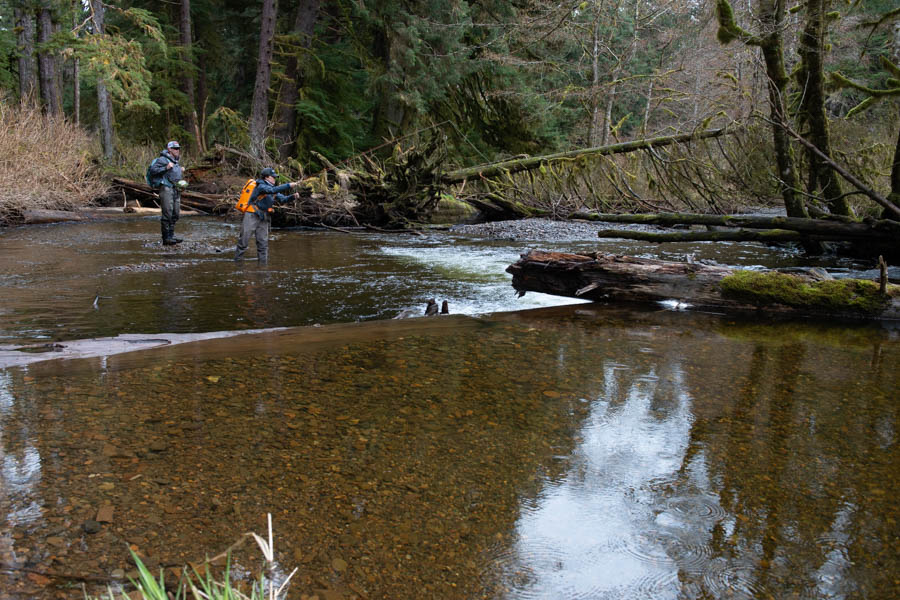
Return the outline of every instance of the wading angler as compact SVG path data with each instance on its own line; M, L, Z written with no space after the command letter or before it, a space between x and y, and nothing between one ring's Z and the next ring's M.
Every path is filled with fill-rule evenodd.
M158 190L161 209L161 235L163 245L172 245L182 242L181 238L174 237L175 225L180 216L180 204L181 190L187 187L187 183L183 178L183 169L179 163L180 157L180 144L176 141L170 141L160 155L154 159L147 170L146 177L148 185L152 188Z

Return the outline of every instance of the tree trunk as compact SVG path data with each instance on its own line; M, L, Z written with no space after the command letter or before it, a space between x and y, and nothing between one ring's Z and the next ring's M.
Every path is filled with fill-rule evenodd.
M101 144L104 160L112 159L114 151L113 111L112 103L105 84L101 78L97 80L98 117L100 129ZM94 26L94 35L104 35L105 7L102 0L91 0L92 19Z
M400 89L397 82L392 79L392 68L398 58L394 55L399 51L397 42L394 38L395 34L388 24L384 24L381 28L373 44L373 53L381 61L383 69L376 88L377 100L373 122L373 133L376 139L387 141L394 139L403 128L405 122L409 117L407 109L399 99Z
M196 57L199 74L198 72L196 95L196 105L200 108L200 112L198 116L198 124L200 131L201 148L203 152L207 152L206 129L206 105L208 97L207 72L207 66L205 53L201 53Z
M190 0L181 0L180 11L180 27L181 57L185 66L182 71L182 91L186 94L187 102L184 118L184 128L191 133L194 138L193 150L203 149L203 145L198 122L195 99L194 75L196 71L193 60Z
M38 52L38 65L42 103L47 114L54 116L61 116L62 109L61 98L58 85L59 75L58 71L59 63L54 51L46 48ZM39 9L38 26L38 35L37 40L40 45L49 43L54 32L54 24L52 12L48 3L44 3Z
M898 130L897 139L891 172L891 191L887 200L900 209L900 132ZM881 212L884 217L888 216L888 211L886 209Z
M34 14L25 7L16 6L14 10L14 17L16 26L19 79L19 95L21 100L30 104L34 104L38 92L37 71L37 66L35 58L35 25Z
M646 104L641 129L641 137L645 136L647 131L649 128L649 123L651 112L651 107L653 99L653 91L655 79L655 70L648 81L648 89L646 99Z
M601 146L605 146L609 139L609 135L611 127L612 111L617 86L614 83L610 88L608 94L601 133L600 134L600 138Z
M806 0L806 25L800 37L798 52L801 58L801 65L797 72L797 81L801 91L800 120L808 126L808 139L826 156L832 156L827 117L825 111L824 45L825 23L825 0ZM822 195L832 214L851 216L852 212L848 202L842 191L840 180L835 172L814 152L808 149L806 153L810 170L807 192L814 197L820 188Z
M76 54L73 58L72 70L73 86L73 120L76 126L80 124L80 105L81 101L80 84L80 64L79 59ZM81 13L81 4L80 0L72 0L73 32L78 25L79 16Z
M265 147L266 128L268 120L269 90L271 75L271 64L273 53L274 39L277 11L275 0L263 0L256 77L252 102L249 127L251 154L259 160L263 160L266 156Z
M816 281L811 277L773 272L765 273L733 270L725 267L672 262L600 253L581 255L531 250L506 270L513 275L512 286L521 294L530 291L595 301L649 304L667 303L676 307L775 315L780 314L813 315L842 318L883 319L893 320L900 319L900 286L889 285L883 295L877 282L851 279Z
M275 112L276 129L275 136L279 141L279 158L284 161L293 156L296 149L296 105L302 83L299 65L299 52L293 50L286 58L284 78L280 95ZM298 36L300 41L300 48L307 49L311 46L312 38L320 4L320 0L302 0L297 8L293 30L294 34Z
M898 130L897 139L891 172L891 190L888 199L892 204L900 208L900 130ZM894 64L900 65L900 19L893 24L893 32L892 55ZM900 100L895 100L896 107L900 110ZM881 213L886 217L888 211L885 210Z
M597 146L602 145L600 137L600 129L601 123L598 93L600 82L599 60L600 46L600 16L596 15L592 30L593 39L592 58L592 83L590 100L591 104L591 113L590 126L588 134L588 144L591 146Z
M784 4L779 0L764 0L760 3L761 13L760 18L766 30L761 47L768 77L768 83L771 123L780 191L788 217L808 217L807 210L797 194L799 188L795 162L789 137L783 125L787 122L787 113L785 99L788 77L784 64L782 31L784 26Z

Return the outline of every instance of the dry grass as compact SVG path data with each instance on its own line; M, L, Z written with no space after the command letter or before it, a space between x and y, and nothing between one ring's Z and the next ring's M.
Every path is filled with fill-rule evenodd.
M24 211L30 209L69 210L89 205L93 199L103 194L106 186L92 159L96 154L94 142L86 131L61 119L52 119L31 108L0 102L0 215L0 226L20 222Z

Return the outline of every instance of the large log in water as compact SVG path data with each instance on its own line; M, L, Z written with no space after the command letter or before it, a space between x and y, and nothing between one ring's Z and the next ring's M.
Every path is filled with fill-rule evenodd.
M817 281L812 277L774 272L763 273L730 269L725 267L683 263L599 253L583 255L531 250L506 270L513 275L513 287L521 293L530 291L595 301L654 303L673 300L685 306L731 312L753 312L875 319L900 319L900 285L886 285L883 293L878 282L845 279Z

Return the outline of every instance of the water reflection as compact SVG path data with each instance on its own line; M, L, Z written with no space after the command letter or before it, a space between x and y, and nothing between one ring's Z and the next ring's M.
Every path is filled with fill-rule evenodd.
M1 562L11 570L0 582L6 598L57 598L69 592L15 568L106 576L129 566L124 546L131 545L155 566L178 565L220 552L246 531L263 532L266 512L274 514L277 561L286 571L299 566L290 594L330 597L536 598L887 597L896 589L898 496L897 405L900 345L895 334L874 328L797 324L763 325L667 311L639 313L593 308L567 307L473 319L458 317L326 326L188 344L99 360L37 364L3 371L0 401ZM239 573L252 574L259 560L242 550L234 557Z

